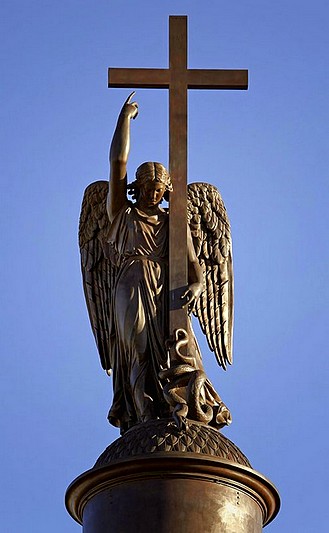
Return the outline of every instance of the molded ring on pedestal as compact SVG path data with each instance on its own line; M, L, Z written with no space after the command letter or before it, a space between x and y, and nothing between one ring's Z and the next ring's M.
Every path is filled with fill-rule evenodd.
M66 492L66 507L71 516L83 526L86 533L102 532L137 531L130 523L113 525L117 509L121 509L122 516L134 506L138 513L142 507L150 511L152 528L155 523L158 532L187 531L174 521L179 514L189 513L190 507L196 514L196 521L201 514L208 522L209 532L214 522L224 520L222 512L232 509L232 516L228 523L237 525L220 527L210 531L238 532L261 531L264 526L274 519L280 509L280 499L277 489L266 477L251 468L249 461L234 443L212 428L190 421L186 430L179 430L171 420L154 420L134 427L114 442L101 454L94 467L81 475L71 483ZM169 529L161 529L163 523L152 510L152 504L175 517ZM206 511L204 507L211 499L212 507ZM190 531L194 530L194 523L190 516ZM240 526L240 522L248 522L249 526ZM144 530L151 530L149 521ZM138 519L144 521L143 512ZM208 512L212 513L214 517L208 517ZM177 502L181 505L178 509Z
M66 504L69 514L82 525L84 509L88 502L98 494L120 484L158 478L165 479L191 479L226 485L244 493L257 502L262 512L264 526L274 519L279 510L280 504L279 494L273 484L264 476L252 469L226 460L189 453L169 452L171 453L157 453L147 456L116 461L109 465L89 470L74 480L68 488L66 496Z

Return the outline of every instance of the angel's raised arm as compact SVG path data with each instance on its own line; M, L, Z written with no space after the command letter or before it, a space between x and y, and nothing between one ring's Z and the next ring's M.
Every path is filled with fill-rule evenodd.
M126 169L130 147L130 120L136 118L138 111L138 104L130 101L134 94L134 92L129 95L120 112L110 148L110 172L109 191L107 205L108 214L111 222L126 201L127 174Z

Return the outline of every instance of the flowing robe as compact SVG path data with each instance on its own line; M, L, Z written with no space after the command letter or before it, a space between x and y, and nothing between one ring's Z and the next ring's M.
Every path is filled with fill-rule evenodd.
M129 202L120 210L112 222L108 241L110 253L109 258L116 264L117 270L112 294L111 325L112 337L111 358L113 362L113 384L114 392L113 403L109 413L109 419L112 424L126 430L137 422L145 421L151 418L168 416L169 407L163 396L161 383L158 377L160 370L167 366L167 358L165 343L168 336L168 213L159 207L157 214L151 215L145 213Z

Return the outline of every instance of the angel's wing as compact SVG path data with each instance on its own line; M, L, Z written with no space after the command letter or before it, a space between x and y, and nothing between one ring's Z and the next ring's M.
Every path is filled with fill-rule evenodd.
M232 249L230 226L226 210L219 191L214 186L204 183L193 183L188 186L188 220L197 257L204 273L205 281L205 288L197 303L194 313L199 319L201 327L207 338L210 349L215 352L219 365L226 369L227 363L232 364L233 305L233 282Z
M110 260L104 256L104 245L110 224L106 210L106 202L108 190L108 181L97 181L86 188L83 199L79 224L79 242L81 257L81 265L84 291L91 325L95 338L102 366L106 370L111 370L111 301L110 296L115 270Z

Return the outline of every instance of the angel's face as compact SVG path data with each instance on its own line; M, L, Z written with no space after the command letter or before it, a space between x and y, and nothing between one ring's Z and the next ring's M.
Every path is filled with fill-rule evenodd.
M151 208L157 206L161 201L165 192L166 188L164 184L160 182L154 181L147 181L140 189L140 195L138 201L139 206L142 207Z

